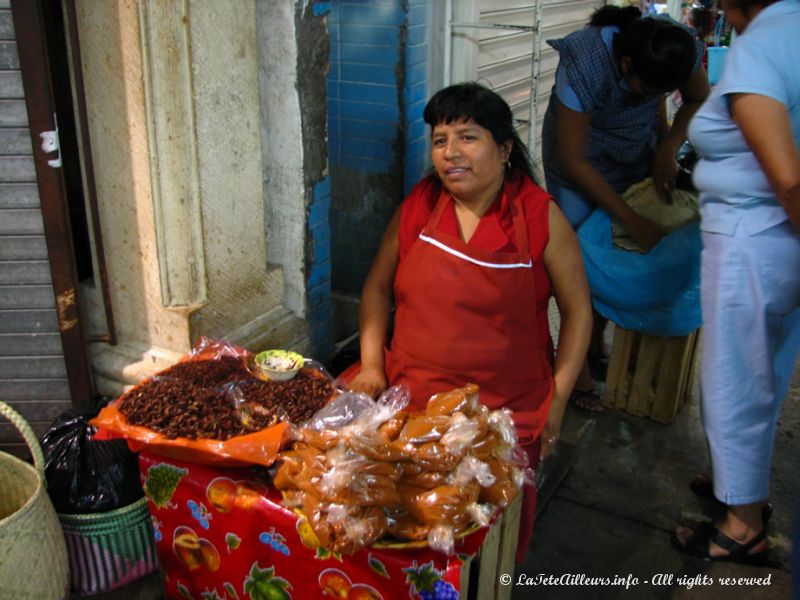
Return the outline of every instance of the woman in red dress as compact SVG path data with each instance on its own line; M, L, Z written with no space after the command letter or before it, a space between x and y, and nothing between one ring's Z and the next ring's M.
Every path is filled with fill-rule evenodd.
M424 119L432 127L431 148L433 171L416 185L391 219L363 289L360 310L361 370L349 387L375 397L390 385L405 384L411 389L411 409L422 410L431 395L473 383L480 385L480 400L491 408L511 408L520 441L535 468L539 458L547 455L558 438L566 404L586 353L591 329L590 300L578 243L570 225L547 193L534 183L527 150L514 129L510 108L499 95L475 83L453 85L436 93L425 107ZM525 487L517 560L523 559L534 523L536 489ZM553 350L547 316L549 296L555 295L561 317L557 350ZM386 347L393 305L396 309L391 346Z

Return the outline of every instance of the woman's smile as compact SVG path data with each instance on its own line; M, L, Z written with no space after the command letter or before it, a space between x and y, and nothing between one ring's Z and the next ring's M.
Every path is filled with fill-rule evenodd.
M465 203L480 205L494 199L502 184L506 162L510 151L510 145L496 143L490 131L470 119L437 124L433 130L431 156L434 167L445 188L455 197Z

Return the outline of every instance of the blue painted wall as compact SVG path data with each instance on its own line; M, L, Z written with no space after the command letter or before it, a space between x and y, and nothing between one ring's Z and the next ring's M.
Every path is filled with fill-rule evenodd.
M423 110L431 93L427 86L429 49L428 38L431 4L428 0L410 0L407 24L406 68L404 92L405 109L404 114L405 159L404 172L404 193L408 193L424 172L428 160L429 150L429 131L423 120Z
M324 359L332 354L334 347L331 275L332 270L331 253L331 229L329 219L331 196L330 178L326 177L313 186L313 196L309 207L307 221L308 243L306 263L308 267L307 288L308 320L315 356Z
M389 218L424 170L427 150L427 136L421 114L428 94L426 87L427 76L429 0L334 0L329 3L330 69L328 76L328 150L332 185L330 214L332 278L333 290L352 295L359 294Z

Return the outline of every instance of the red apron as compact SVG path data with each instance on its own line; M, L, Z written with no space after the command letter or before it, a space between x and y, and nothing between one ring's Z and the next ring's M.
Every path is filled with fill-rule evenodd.
M534 277L520 200L516 195L510 200L517 253L496 253L473 248L460 239L437 231L441 217L450 204L449 194L442 192L429 220L397 270L394 287L397 308L391 349L386 356L387 375L391 385L407 384L412 392L412 407L422 411L431 395L473 382L480 386L479 399L492 409L507 407L512 410L520 441L534 469L538 464L539 436L546 422L554 389L551 356L541 345L537 322ZM524 487L522 512L516 560L522 563L531 538L537 498L535 485Z
M480 385L480 401L493 409L507 407L513 410L520 442L526 444L533 442L544 427L553 391L551 357L541 345L537 322L534 276L520 199L513 197L510 205L517 253L499 253L472 248L461 239L437 231L439 221L451 202L449 194L442 192L429 220L397 270L394 287L397 308L391 350L387 355L387 375L391 385L406 384L411 389L412 407L422 411L431 395L473 383Z

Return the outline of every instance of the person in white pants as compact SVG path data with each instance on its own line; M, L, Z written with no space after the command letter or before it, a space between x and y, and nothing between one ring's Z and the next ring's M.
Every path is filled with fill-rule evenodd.
M770 466L777 420L800 349L800 70L800 48L795 39L800 27L800 0L721 0L725 15L739 35L727 54L722 78L690 124L689 138L702 157L693 174L700 195L704 250L701 257L701 295L704 329L701 387L702 418L711 456L714 497L728 505L724 519L676 529L672 539L680 550L708 559L762 564L768 560L767 528Z

